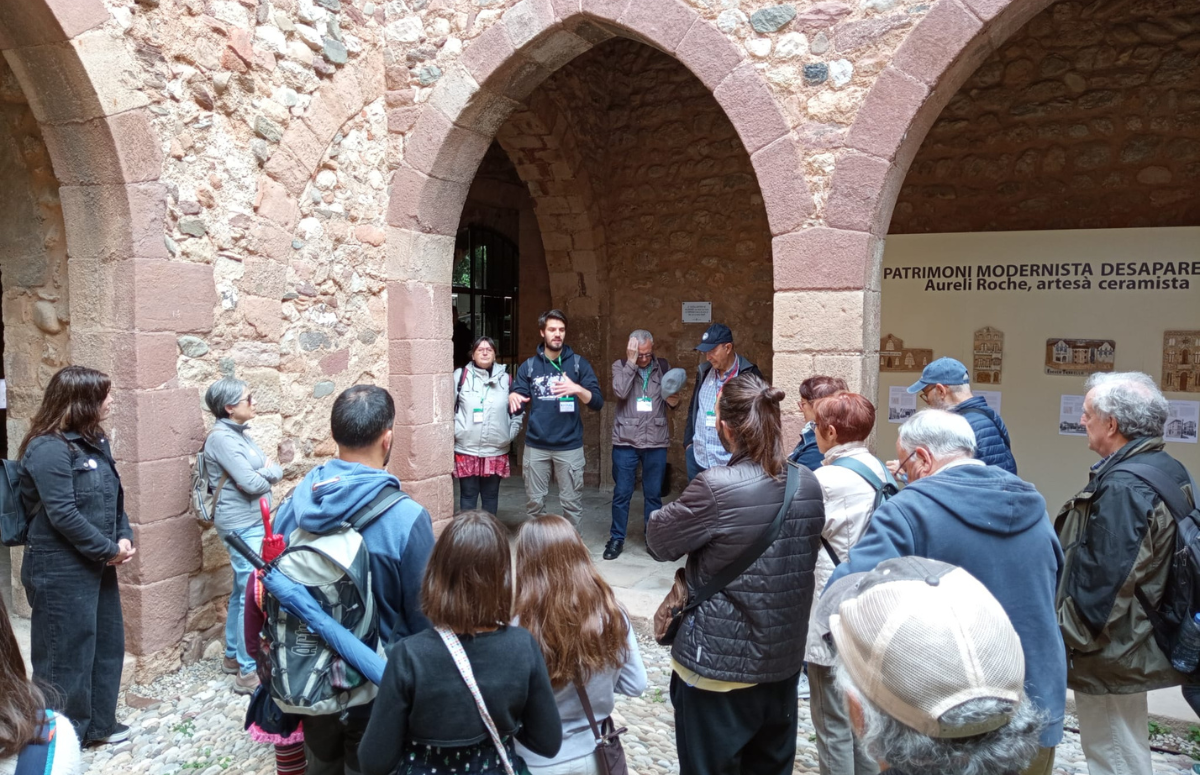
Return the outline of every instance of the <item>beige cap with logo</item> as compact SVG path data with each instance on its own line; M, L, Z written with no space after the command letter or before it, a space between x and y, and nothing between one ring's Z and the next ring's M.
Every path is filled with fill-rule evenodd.
M888 715L918 731L935 738L961 738L990 732L1007 724L1023 694L1024 659L1020 641L1001 605L982 583L961 568L926 558L906 557L883 561L873 571L845 576L830 586L819 601L815 619L818 635L830 634L837 653L859 691ZM968 725L950 726L941 720L948 711L970 700L993 698L1014 703L1010 710Z

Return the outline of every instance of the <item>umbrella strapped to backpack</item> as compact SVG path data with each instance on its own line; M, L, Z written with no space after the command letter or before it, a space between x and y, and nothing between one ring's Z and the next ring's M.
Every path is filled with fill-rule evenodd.
M306 587L296 582L268 563L236 534L231 534L226 540L258 570L263 585L284 609L301 620L346 662L356 669L365 678L377 686L381 682L386 661L374 650L355 637L348 629L325 612ZM281 541L283 537L273 536Z
M286 548L286 542L284 537L273 533L268 498L262 497L259 502L265 532L262 549L262 558L265 563L270 563L280 556Z

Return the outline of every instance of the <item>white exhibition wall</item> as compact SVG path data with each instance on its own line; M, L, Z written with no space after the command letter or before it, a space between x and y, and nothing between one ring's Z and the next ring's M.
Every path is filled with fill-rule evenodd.
M1107 339L1115 341L1115 371L1142 371L1161 379L1163 335L1166 330L1200 330L1200 228L1171 228L914 235L889 236L883 261L881 337L891 333L903 340L905 348L932 348L934 357L951 356L972 367L974 331L989 325L1005 333L1000 385L971 385L976 389L998 391L1002 398L1002 416L1009 427L1020 476L1035 484L1046 498L1051 518L1066 499L1087 483L1088 468L1099 458L1088 449L1085 437L1059 435L1060 396L1084 394L1085 376L1048 375L1045 371L1046 339ZM913 384L920 374L882 371L879 384L876 443L880 458L894 458L898 425L888 422L889 387ZM1200 444L1167 443L1167 450L1200 478ZM1200 392L1166 392L1167 399L1200 401ZM955 274L951 279L930 279L928 275Z

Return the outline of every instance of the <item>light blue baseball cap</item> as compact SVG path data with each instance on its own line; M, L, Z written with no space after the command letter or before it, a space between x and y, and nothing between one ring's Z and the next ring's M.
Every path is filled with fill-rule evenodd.
M916 394L931 385L940 384L949 386L969 384L969 373L966 367L958 360L948 357L944 357L934 360L925 367L919 380L906 389L909 394Z

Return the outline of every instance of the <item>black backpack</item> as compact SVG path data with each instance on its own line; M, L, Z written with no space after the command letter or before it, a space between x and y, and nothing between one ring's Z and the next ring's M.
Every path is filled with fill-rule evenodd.
M24 468L20 461L4 459L0 461L3 471L0 475L0 543L9 547L21 546L26 543L30 521L32 514L27 511L20 495L20 481L24 473Z
M1162 599L1156 607L1139 587L1134 594L1151 622L1157 644L1167 657L1171 659L1181 623L1196 613L1196 596L1200 588L1200 511L1187 497L1176 481L1161 469L1147 464L1134 462L1119 462L1106 472L1106 476L1116 471L1123 471L1136 477L1151 487L1164 503L1174 519L1177 529L1174 551L1166 587ZM1195 499L1196 487L1194 480L1190 486Z

